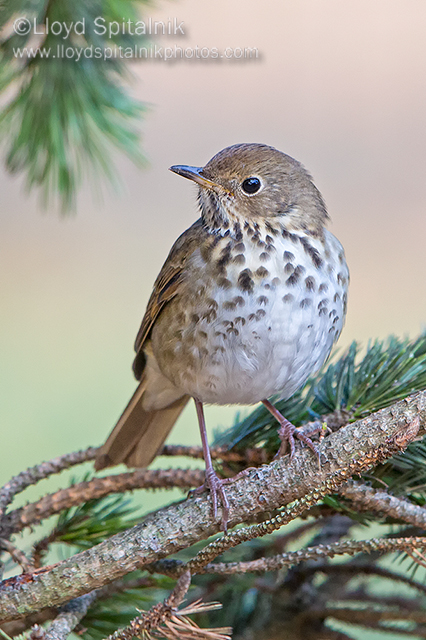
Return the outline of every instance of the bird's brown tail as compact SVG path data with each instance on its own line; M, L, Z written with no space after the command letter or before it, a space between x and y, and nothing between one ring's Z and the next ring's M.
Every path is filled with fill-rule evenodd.
M128 467L147 467L155 457L166 439L170 431L189 399L188 395L180 398L164 409L153 411L146 411L142 406L145 383L141 382L116 425L105 443L100 449L95 462L95 469L98 470L124 462Z

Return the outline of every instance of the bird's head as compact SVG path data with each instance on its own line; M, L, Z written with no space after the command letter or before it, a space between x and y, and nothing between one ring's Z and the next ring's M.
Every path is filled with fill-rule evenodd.
M313 183L311 176L299 162L272 147L261 144L238 144L226 148L219 152L203 167L180 165L172 166L170 170L195 182L199 187L199 200L202 218L207 226L214 231L231 228L235 222L260 222L267 220L271 223L280 223L288 229L309 231L315 234L320 234L328 217L325 205L320 193Z

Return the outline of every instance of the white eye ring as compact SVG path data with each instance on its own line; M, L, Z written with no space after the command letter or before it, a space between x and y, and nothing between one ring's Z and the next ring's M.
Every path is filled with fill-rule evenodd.
M256 176L250 176L244 180L241 184L241 189L245 195L251 197L257 194L263 188L263 184L260 178Z

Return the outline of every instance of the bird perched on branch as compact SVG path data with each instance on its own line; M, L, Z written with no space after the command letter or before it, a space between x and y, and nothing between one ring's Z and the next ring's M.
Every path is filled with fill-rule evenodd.
M278 422L281 441L289 443L293 454L295 437L303 441L316 453L313 442L294 427L270 402L270 397L289 398L326 360L342 329L345 317L349 274L341 244L325 227L328 217L324 202L310 175L299 162L272 147L260 144L238 144L220 151L202 168L184 165L172 166L171 171L196 183L201 217L176 240L156 280L135 344L134 373L140 384L97 458L96 469L124 462L131 467L147 467L156 455L181 412L191 397L195 400L206 466L205 488L211 491L215 519L219 501L222 507L222 526L226 530L229 508L223 480L219 479L212 466L203 413L203 404L251 404L262 402Z

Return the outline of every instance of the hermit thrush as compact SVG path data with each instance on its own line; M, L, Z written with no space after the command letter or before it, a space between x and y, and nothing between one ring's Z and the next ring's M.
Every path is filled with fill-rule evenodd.
M324 202L311 177L299 162L271 147L259 144L238 144L222 150L203 167L173 166L172 171L197 183L201 218L178 238L157 278L135 344L136 356L133 367L139 386L99 454L96 464L97 469L123 462L132 467L146 467L154 458L190 397L195 399L206 466L206 485L211 491L215 519L219 497L222 507L222 525L226 529L229 507L223 483L213 471L203 415L203 404L251 404L262 402L280 424L280 439L289 441L293 452L295 435L315 450L314 445L277 411L267 398L273 397L288 398L324 363L343 326L346 310L348 271L342 245L325 227L328 217Z

